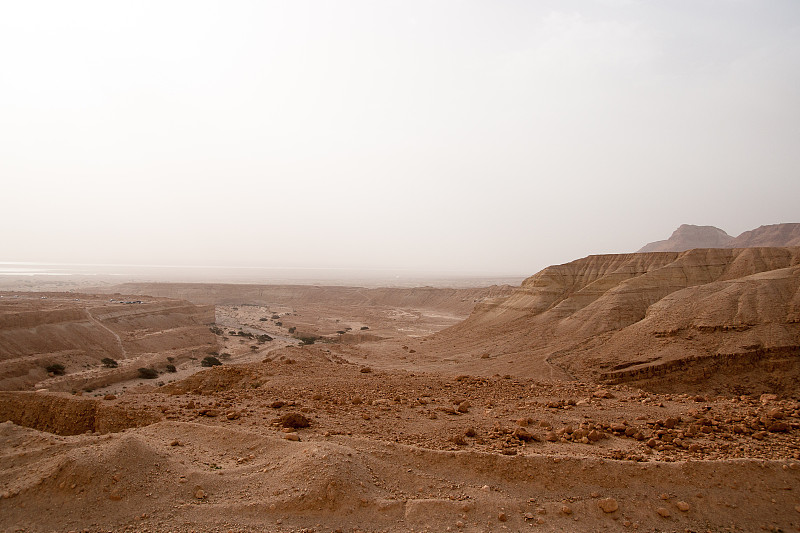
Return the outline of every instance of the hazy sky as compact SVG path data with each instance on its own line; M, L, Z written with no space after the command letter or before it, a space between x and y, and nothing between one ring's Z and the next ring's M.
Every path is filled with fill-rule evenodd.
M634 251L647 242L667 238L680 223L713 224L734 235L762 224L800 221L800 4L797 0L577 1L408 1L152 2L0 1L0 261L24 261L381 268L524 274L594 253Z

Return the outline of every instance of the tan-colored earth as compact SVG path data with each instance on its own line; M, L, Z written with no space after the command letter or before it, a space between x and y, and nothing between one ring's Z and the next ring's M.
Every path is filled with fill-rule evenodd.
M517 288L380 290L338 287L175 284L119 287L114 296L4 292L0 301L0 361L3 377L0 404L0 531L432 531L800 531L800 248L753 248L594 256L544 269ZM156 379L142 379L133 373L143 366L161 372ZM64 362L64 376L49 376L42 366ZM107 354L118 355L119 369L106 368L99 362ZM224 364L206 369L200 363L209 354ZM176 372L165 371L169 353ZM27 373L8 370L27 363Z

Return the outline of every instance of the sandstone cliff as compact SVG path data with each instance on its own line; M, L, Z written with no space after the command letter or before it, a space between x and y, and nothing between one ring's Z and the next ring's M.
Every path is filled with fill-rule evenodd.
M774 380L773 388L784 386L795 387L800 351L800 248L699 249L681 252L591 256L562 265L551 266L526 280L512 296L479 306L466 321L437 334L418 347L426 353L437 354L455 362L454 371L510 373L528 376L590 379L643 380L668 373L703 368L692 378L702 382L719 370L735 369L744 386L759 388L758 379Z

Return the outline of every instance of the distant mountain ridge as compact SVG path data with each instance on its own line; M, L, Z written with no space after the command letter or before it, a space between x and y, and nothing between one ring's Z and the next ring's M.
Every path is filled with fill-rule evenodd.
M701 226L684 224L675 230L669 239L652 242L639 249L636 253L663 252L679 252L699 248L739 248L800 246L800 223L783 223L779 224L761 226L756 229L744 232L737 237L732 237L722 230L713 226Z

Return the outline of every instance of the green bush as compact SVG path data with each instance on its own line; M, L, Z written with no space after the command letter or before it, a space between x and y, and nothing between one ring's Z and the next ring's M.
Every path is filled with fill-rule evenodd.
M158 373L155 369L142 367L138 369L138 374L140 378L147 379L154 379L158 377Z
M206 367L211 367L221 365L223 364L216 357L210 356L206 356L201 362L201 366Z
M45 370L49 373L53 373L55 375L64 375L65 373L65 366L61 364L57 363L53 363L55 364L48 365Z

